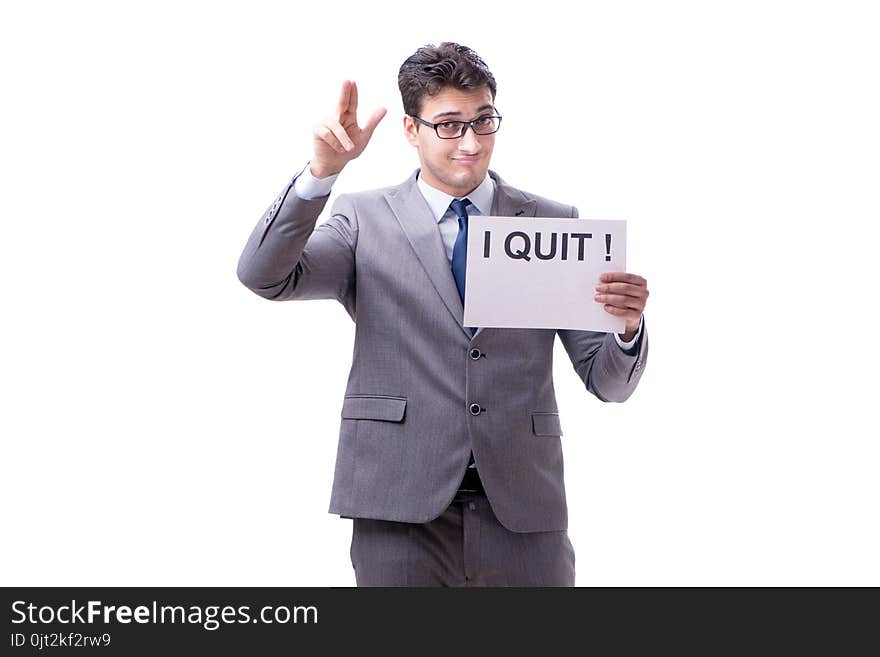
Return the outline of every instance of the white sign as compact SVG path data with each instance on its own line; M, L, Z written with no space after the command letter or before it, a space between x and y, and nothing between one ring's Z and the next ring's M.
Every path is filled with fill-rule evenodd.
M469 218L465 304L463 322L465 326L476 327L583 329L604 332L625 333L625 321L606 312L602 303L594 301L595 287L602 272L626 272L626 222L615 220L592 220L573 218L498 217L476 215Z

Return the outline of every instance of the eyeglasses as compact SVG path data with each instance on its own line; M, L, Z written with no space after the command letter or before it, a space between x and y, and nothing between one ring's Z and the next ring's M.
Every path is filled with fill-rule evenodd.
M502 117L499 115L481 116L471 121L448 121L437 123L431 123L411 114L411 116L414 120L419 123L434 129L437 135L441 139L455 139L463 137L469 125L476 135L488 135L497 132L500 126Z

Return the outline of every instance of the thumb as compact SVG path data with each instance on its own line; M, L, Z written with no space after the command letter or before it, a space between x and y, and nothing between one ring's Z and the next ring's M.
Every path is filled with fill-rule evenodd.
M368 139L372 136L372 134L379 122L383 119L387 112L386 108L382 107L374 111L362 129L362 130L366 135Z

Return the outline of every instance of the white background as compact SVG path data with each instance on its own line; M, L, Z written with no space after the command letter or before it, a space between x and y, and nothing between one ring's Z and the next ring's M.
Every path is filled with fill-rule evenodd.
M628 269L649 279L650 360L639 388L627 404L605 405L587 394L557 342L556 382L564 433L571 538L577 552L577 585L880 585L875 327L880 117L878 24L867 2L764 2L577 3L299 2L4 3L0 11L2 287L2 419L0 584L15 585L352 585L349 521L327 514L342 396L350 362L354 326L336 301L271 304L247 291L234 275L239 253L261 214L310 155L311 124L333 108L342 79L357 80L365 115L381 104L390 110L365 154L342 174L334 193L399 183L418 165L415 151L404 141L396 75L401 62L420 45L451 39L476 48L499 80L497 105L505 117L492 165L512 185L578 206L581 216L628 220Z

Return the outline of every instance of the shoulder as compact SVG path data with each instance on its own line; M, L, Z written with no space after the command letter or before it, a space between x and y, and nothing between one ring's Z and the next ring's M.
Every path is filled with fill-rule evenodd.
M523 194L526 199L534 200L538 214L550 214L556 216L571 216L574 206L538 195L524 190Z
M371 189L343 193L338 196L334 207L357 208L381 208L387 206L387 199L392 199L399 196L411 188L415 187L415 177L414 175L402 183Z
M536 216L577 217L577 208L570 204L562 202L510 185L494 172L490 172L496 184L496 195L500 195L506 198L508 202L523 204L528 203L535 203Z
M351 192L340 194L340 197L344 196L355 202L368 202L378 200L389 194L394 196L400 189L402 185L389 186Z

